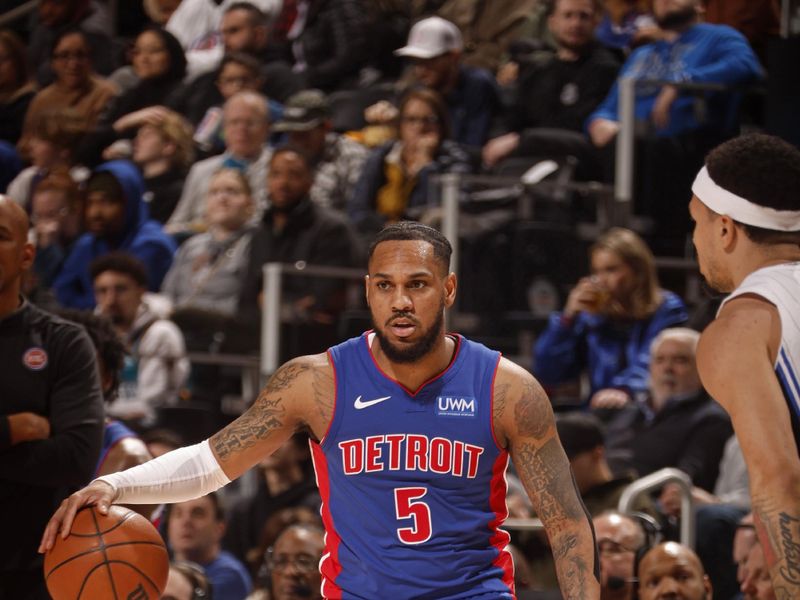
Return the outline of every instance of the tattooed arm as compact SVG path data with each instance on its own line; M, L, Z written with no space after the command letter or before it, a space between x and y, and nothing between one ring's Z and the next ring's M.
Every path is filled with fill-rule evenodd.
M553 553L562 595L567 600L586 600L600 597L599 566L592 525L575 485L569 463L557 435L549 399L534 377L509 361L502 359L495 385L494 418L498 442L507 444L520 478L547 533Z
M219 488L240 475L283 444L297 430L304 428L318 439L324 434L332 417L335 389L331 367L325 354L296 358L278 369L254 403L243 415L205 442L175 450L160 457L119 473L115 473L96 480L64 500L46 527L40 547L42 552L52 548L57 532L66 537L76 513L82 506L97 505L99 511L105 514L113 502L144 504L182 501L199 497Z
M780 319L776 307L756 297L740 297L725 305L719 316L703 333L698 349L697 360L702 381L707 390L730 414L749 471L752 506L756 528L770 571L776 597L780 600L800 597L800 460L792 429L789 409L773 367L780 344Z
M235 479L263 458L276 450L297 431L305 428L318 439L324 435L333 413L333 403L335 391L331 367L325 354L301 357L288 362L276 371L251 407L236 420L212 436L209 441L214 455L225 473L231 479Z

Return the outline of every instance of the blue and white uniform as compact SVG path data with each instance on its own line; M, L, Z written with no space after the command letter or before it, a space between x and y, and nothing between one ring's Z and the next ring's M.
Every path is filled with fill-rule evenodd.
M781 320L781 342L774 366L788 406L797 449L800 455L800 263L792 262L761 268L748 275L742 282L724 301L722 305L743 294L751 294L759 296L776 306Z
M460 336L455 336L456 350L448 369L412 392L384 373L369 349L374 334L368 332L328 350L336 381L335 409L328 431L320 443L311 443L326 532L326 547L321 563L323 597L330 598L359 598L514 599L513 562L505 549L510 536L500 528L508 513L506 504L508 452L495 439L492 420L493 383L501 355Z

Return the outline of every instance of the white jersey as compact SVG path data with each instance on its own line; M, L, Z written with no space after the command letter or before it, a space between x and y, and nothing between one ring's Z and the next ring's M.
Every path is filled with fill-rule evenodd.
M800 271L800 261L761 268L748 275L737 288L724 300L720 309L732 299L745 294L753 294L761 297L777 307L781 322L781 342L774 366L792 415L792 422L796 440L800 441Z

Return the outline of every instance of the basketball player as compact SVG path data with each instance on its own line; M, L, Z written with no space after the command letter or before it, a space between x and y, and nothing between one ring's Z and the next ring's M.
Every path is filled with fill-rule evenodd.
M755 522L778 598L800 598L800 459L798 455L800 435L800 226L800 151L778 138L764 135L750 135L728 141L711 152L694 183L690 211L695 224L694 239L702 275L714 289L729 293L713 323L703 333L696 356L704 387L730 414L747 463Z
M456 277L449 272L450 244L439 232L419 224L406 222L389 226L378 235L370 251L365 290L375 329L320 354L293 359L278 369L252 407L236 421L197 446L179 449L131 470L98 479L63 503L44 532L41 551L50 549L59 530L66 537L78 507L94 503L104 512L112 502L175 502L201 496L231 481L283 444L296 430L308 430L323 505L322 516L327 531L325 553L320 565L323 597L370 598L514 598L513 566L506 548L509 536L499 528L507 513L505 473L509 454L548 533L564 598L579 600L599 599L598 564L591 525L573 482L566 457L557 436L549 400L531 374L483 346L443 330L444 311L455 301Z

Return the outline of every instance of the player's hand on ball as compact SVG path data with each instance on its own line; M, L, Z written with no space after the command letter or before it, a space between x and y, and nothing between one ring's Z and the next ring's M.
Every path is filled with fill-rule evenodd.
M46 526L39 548L39 553L45 553L51 549L59 532L62 538L66 538L69 533L77 511L84 506L96 505L100 513L107 514L109 507L116 498L117 492L108 484L102 481L93 481L90 485L74 493L63 501Z

